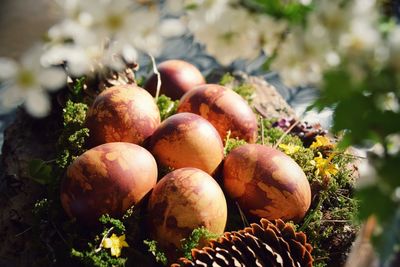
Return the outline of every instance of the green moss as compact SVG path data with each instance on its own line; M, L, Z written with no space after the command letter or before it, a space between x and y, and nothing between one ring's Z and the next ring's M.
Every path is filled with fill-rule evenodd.
M255 95L255 87L250 84L242 83L244 84L241 84L232 88L232 90L239 94L241 96L251 105L254 99Z
M263 119L259 119L258 134L258 138L257 143L261 144L264 140L264 144L267 144L274 145L279 141L284 144L289 144L298 145L302 147L303 147L303 144L300 138L296 136L289 134L284 135L286 134L285 133L282 129L275 127L272 126L275 121L276 123L276 119L271 119L261 118ZM280 140L282 136L284 136L282 140Z
M103 234L104 236L109 229L109 228L113 227L114 231L118 233L118 234L122 234L126 231L125 226L121 220L110 217L108 214L103 214L99 219L100 223L104 226L106 226L108 227L104 229Z
M157 105L159 109L161 118L161 122L170 116L174 115L177 111L179 100L172 101L171 98L170 98L164 95L160 95L157 100Z
M231 73L227 72L228 73L225 73L222 77L219 82L220 85L224 86L231 83L235 81L235 78L233 77Z
M241 96L251 105L253 101L255 96L255 87L250 84L246 83L240 83L240 84L233 87L232 90ZM235 77L230 73L225 73L222 77L219 82L220 85L225 86L231 84L235 81Z
M75 158L85 152L84 144L89 135L89 128L84 128L84 124L88 107L86 104L80 103L75 103L68 99L66 106L63 110L63 123L64 127L59 138L57 146L58 154L56 161L57 165L62 169L66 168Z
M205 227L201 227L193 230L190 236L182 241L182 249L184 257L189 258L187 259L192 259L191 250L195 248L200 248L206 245L211 239L215 239L219 237L219 235L209 232Z
M118 267L122 267L126 265L127 258L118 257L118 258L111 256L109 252L105 250L96 251L96 248L90 242L89 249L85 251L80 251L73 249L71 251L71 256L79 261L83 265L89 267L111 267L109 266Z
M158 241L152 240L143 240L144 244L148 247L148 251L153 255L156 261L164 266L166 266L168 262L167 258L164 252L158 247L157 242Z
M321 150L320 148L314 149L308 148L304 146L300 138L289 134L285 135L284 131L279 128L272 127L274 120L262 119L263 125L259 127L259 135L264 135L264 144L271 145L282 144L298 146L298 150L290 155L302 169L305 173L311 185L313 196L310 209L301 223L297 225L298 230L306 232L308 240L314 248L312 253L315 260L315 266L335 266L335 259L346 255L332 256L340 248L349 247L353 239L358 226L354 219L356 216L358 205L357 201L353 198L354 182L353 172L350 167L353 163L355 158L336 148L332 151L323 151L324 159L333 154L332 163L337 165L339 171L328 179L316 174L316 169L315 165L311 163ZM331 241L336 239L339 245ZM257 142L262 143L261 138Z
M224 153L225 156L229 154L232 150L242 145L246 144L248 143L244 140L236 138L230 138L230 131L229 131L225 140Z
M64 109L63 110L63 123L64 127L78 127L78 128L82 126L84 122L86 117L86 113L88 109L87 105L83 103L74 103L73 101L69 100L68 100Z

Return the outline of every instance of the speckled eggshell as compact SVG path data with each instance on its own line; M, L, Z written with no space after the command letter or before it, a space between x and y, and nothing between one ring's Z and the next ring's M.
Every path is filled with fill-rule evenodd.
M180 113L172 116L163 121L160 126L151 137L149 143L149 149L156 159L159 164L163 166L175 169L186 167L194 167L202 170L210 174L214 172L224 157L222 141L217 131L212 124L200 116L192 113Z
M182 97L178 108L178 112L191 112L201 116L213 124L221 136L222 140L226 139L227 131L231 131L230 137L242 139L250 143L255 143L257 139L257 119L255 114L245 100L235 92L222 86L215 84L207 84L199 86L194 89L189 91Z
M62 181L60 192L62 205L67 214L88 225L94 225L102 214L109 214L113 217L119 217L123 215L127 209L136 204L155 186L157 179L157 167L155 159L147 150L135 144L119 142L114 142L98 146L87 151L77 158L67 169L66 175Z
M158 108L150 94L145 90L135 85L119 85L107 89L98 95L91 106L88 111L85 125L89 128L90 132L88 144L91 147L105 143L114 142L128 142L141 145L145 139L151 135L160 124L160 114Z
M226 225L227 217L227 204L222 190L216 181L208 174L196 168L180 168L168 174L161 179L154 188L150 196L148 204L148 224L151 236L167 253L170 258L176 254L176 249L181 247L181 240L188 237L194 229L203 226L211 232L217 234L222 234Z
M181 60L168 60L159 64L157 67L160 74L161 80L160 94L163 94L175 100L180 99L182 96L184 94L198 85L205 84L205 80L198 68L191 64L185 61ZM150 92L154 96L156 95L157 85L157 77L154 73L148 80L145 84L144 88Z
M304 217L310 206L311 200L311 192L309 183L302 169L295 161L285 154L275 149L261 145L255 144L247 144L232 150L225 160L223 170L223 183L225 190L231 198L238 202L242 210L249 215L257 218L278 219L299 221Z

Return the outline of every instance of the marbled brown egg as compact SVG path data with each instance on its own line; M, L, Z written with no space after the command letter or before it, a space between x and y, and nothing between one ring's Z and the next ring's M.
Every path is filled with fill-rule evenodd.
M254 217L270 219L278 219L300 221L305 215L310 206L311 200L311 192L309 183L302 169L295 161L285 154L275 149L261 145L255 144L247 144L232 150L225 160L223 170L223 181L224 187L229 196L239 203L240 207L248 214Z
M88 144L91 147L105 143L112 142L128 142L140 145L148 137L153 133L160 123L160 114L158 108L150 94L145 90L135 85L118 85L107 89L98 95L89 109L86 120L86 127L90 129L90 134Z
M160 126L151 137L149 143L149 149L156 159L159 164L163 166L175 169L186 167L193 167L198 168L210 174L214 172L223 159L223 146L222 141L217 131L212 124L200 116L192 113L180 113L172 116L163 121Z
M66 212L71 217L75 217L79 221L89 225L95 224L100 216L106 213L113 217L118 217L124 214L128 208L138 203L154 186L157 180L157 166L154 157L145 149L135 144L120 142L114 142L101 145L93 148L87 151L77 158L67 169L66 175L62 181L60 193L62 205Z
M188 237L194 229L203 226L211 232L217 234L222 234L226 225L227 217L227 204L222 190L216 181L208 174L196 168L180 168L168 174L161 179L154 188L150 196L148 204L148 218L150 234L167 253L171 260L176 254L176 249L181 247L181 240Z
M245 100L235 92L222 86L215 84L208 84L199 86L194 89L189 91L182 97L178 108L178 112L191 112L201 116L210 122L217 130L224 141L228 131L232 131L230 137L242 139L250 143L255 143L257 139L257 119L255 114Z
M180 99L184 93L192 89L196 86L205 83L205 79L197 67L185 61L181 60L168 60L159 64L157 67L160 74L161 80L160 94L163 94L175 100ZM146 89L154 96L156 95L157 83L157 77L154 73L146 82L144 88Z

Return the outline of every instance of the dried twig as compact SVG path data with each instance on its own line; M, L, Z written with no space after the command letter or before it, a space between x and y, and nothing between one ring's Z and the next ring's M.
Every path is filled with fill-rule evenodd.
M95 250L96 254L98 252L102 249L103 245L102 245L104 241L109 235L114 228L115 227L111 227L103 236L101 241L99 245Z
M264 127L263 119L264 118L260 117L261 129L261 140L263 146L265 143Z
M250 225L244 213L237 202L235 202L236 205L239 211L243 224L244 227L248 227Z
M154 57L150 54L148 54L151 59L153 68L153 72L156 74L157 78L157 83L155 99L157 102L160 93L161 83L161 76L157 68L156 63Z
M290 133L293 128L300 123L300 120L296 120L296 122L290 126L278 140L274 146L272 147L277 148L279 145L283 140L286 135Z

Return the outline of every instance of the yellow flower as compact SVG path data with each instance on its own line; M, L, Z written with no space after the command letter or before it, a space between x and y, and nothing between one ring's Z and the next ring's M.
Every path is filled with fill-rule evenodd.
M117 257L119 257L121 254L121 249L124 247L129 247L128 243L125 240L125 235L119 236L119 237L114 234L111 234L113 235L109 238L105 238L102 243L103 247L112 249L111 250L111 255Z
M331 163L332 157L331 155L328 159L324 159L321 153L317 153L319 154L319 156L314 158L315 159L311 161L311 164L315 166L317 168L316 173L316 175L320 175L324 177L329 177L338 173L338 166L335 164Z
M315 149L316 148L325 146L326 147L331 147L335 146L330 142L330 139L324 136L322 136L318 135L317 137L316 135L316 141L313 142L310 147L311 148Z
M291 144L288 145L284 144L279 144L279 148L283 149L284 153L288 155L291 155L299 151L300 150L300 146L295 145Z

